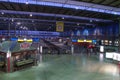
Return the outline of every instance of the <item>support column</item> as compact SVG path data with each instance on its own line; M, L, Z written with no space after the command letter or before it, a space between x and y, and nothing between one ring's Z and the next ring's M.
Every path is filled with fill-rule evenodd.
M43 51L43 46L40 46L40 52L42 55Z
M8 49L7 56L6 55L7 59L6 62L7 66L6 64L6 70L8 73L12 72L12 61L11 57L11 53Z
M104 46L100 46L100 47L99 60L101 62L103 62L104 58L105 51L104 50Z
M72 43L71 48L71 53L74 54L74 45Z
M38 45L38 49L37 53L38 51L37 55L38 63L42 62L42 59L43 47L42 45Z

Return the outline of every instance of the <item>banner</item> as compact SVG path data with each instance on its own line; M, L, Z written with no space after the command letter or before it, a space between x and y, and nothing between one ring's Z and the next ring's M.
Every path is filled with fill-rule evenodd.
M64 30L64 23L62 21L58 21L57 23L56 21L56 31L61 32L65 31Z
M20 44L20 48L26 50L24 49L29 49L31 45L31 43L25 42L24 42Z

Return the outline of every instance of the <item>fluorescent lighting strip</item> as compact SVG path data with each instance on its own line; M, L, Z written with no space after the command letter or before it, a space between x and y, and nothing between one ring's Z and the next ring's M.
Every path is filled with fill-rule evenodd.
M55 1L53 0L47 0L37 1L37 2L34 0L0 0L0 1L7 2L21 3L27 4L25 3L28 1L27 5L28 4L42 5L49 6L61 7L75 9L85 10L98 12L112 14L116 15L120 15L120 10L118 10L118 8L108 7L107 6L108 9L106 9L106 5L105 7L104 5L105 9L103 8L92 7L95 5L92 6L89 6L89 2L88 4L87 2L88 5L87 6L85 5L80 4L82 5L78 5L72 4L73 0L72 2L70 2L71 0L69 2L69 3L64 4L66 3L62 3L56 0ZM74 1L75 2L77 3L77 1ZM111 8L113 9L110 10L110 8Z
M58 17L63 18L61 17L68 18L76 19L83 20L91 20L99 22L112 22L112 20L99 19L95 18L82 17L78 16L65 15L59 14L43 13L32 12L18 11L4 10L0 10L1 13L5 12L3 13L6 14L4 13L11 14L15 14L24 15L22 14L27 15L33 14L31 15L35 16L33 15L41 16L45 16L54 17Z

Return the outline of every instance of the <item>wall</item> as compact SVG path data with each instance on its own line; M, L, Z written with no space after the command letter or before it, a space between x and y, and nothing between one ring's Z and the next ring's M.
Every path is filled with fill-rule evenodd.
M67 31L62 33L61 36L65 36L64 37L66 36L68 37L75 36L96 36L109 37L107 38L112 37L117 37L118 35L119 28L118 30L119 26L119 24L117 23L108 23L106 24L101 26L91 27L93 28L89 27L88 29L88 27L76 30Z

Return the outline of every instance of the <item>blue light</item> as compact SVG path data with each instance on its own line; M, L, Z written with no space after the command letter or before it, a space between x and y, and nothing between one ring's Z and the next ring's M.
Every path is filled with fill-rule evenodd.
M22 3L26 4L26 1L28 1L29 5L30 4L42 5L49 6L62 7L67 8L78 9L92 11L99 12L111 14L120 15L120 12L118 11L113 10L113 11L109 9L105 10L107 9L104 9L92 7L80 5L70 4L66 3L66 4L58 2L42 1L38 1L36 2L35 0L9 0L9 3L10 2L18 3ZM8 2L8 1L8 0L1 0L0 1L7 2ZM64 6L63 7L63 5L64 5Z
M72 42L77 42L77 40L76 39L72 39Z
M11 41L17 41L19 39L17 38L11 38Z
M33 42L39 42L41 40L38 38L32 38Z
M84 37L85 36L88 36L89 34L89 32L86 28L83 32Z
M97 40L92 40L92 43L95 44L97 43Z

